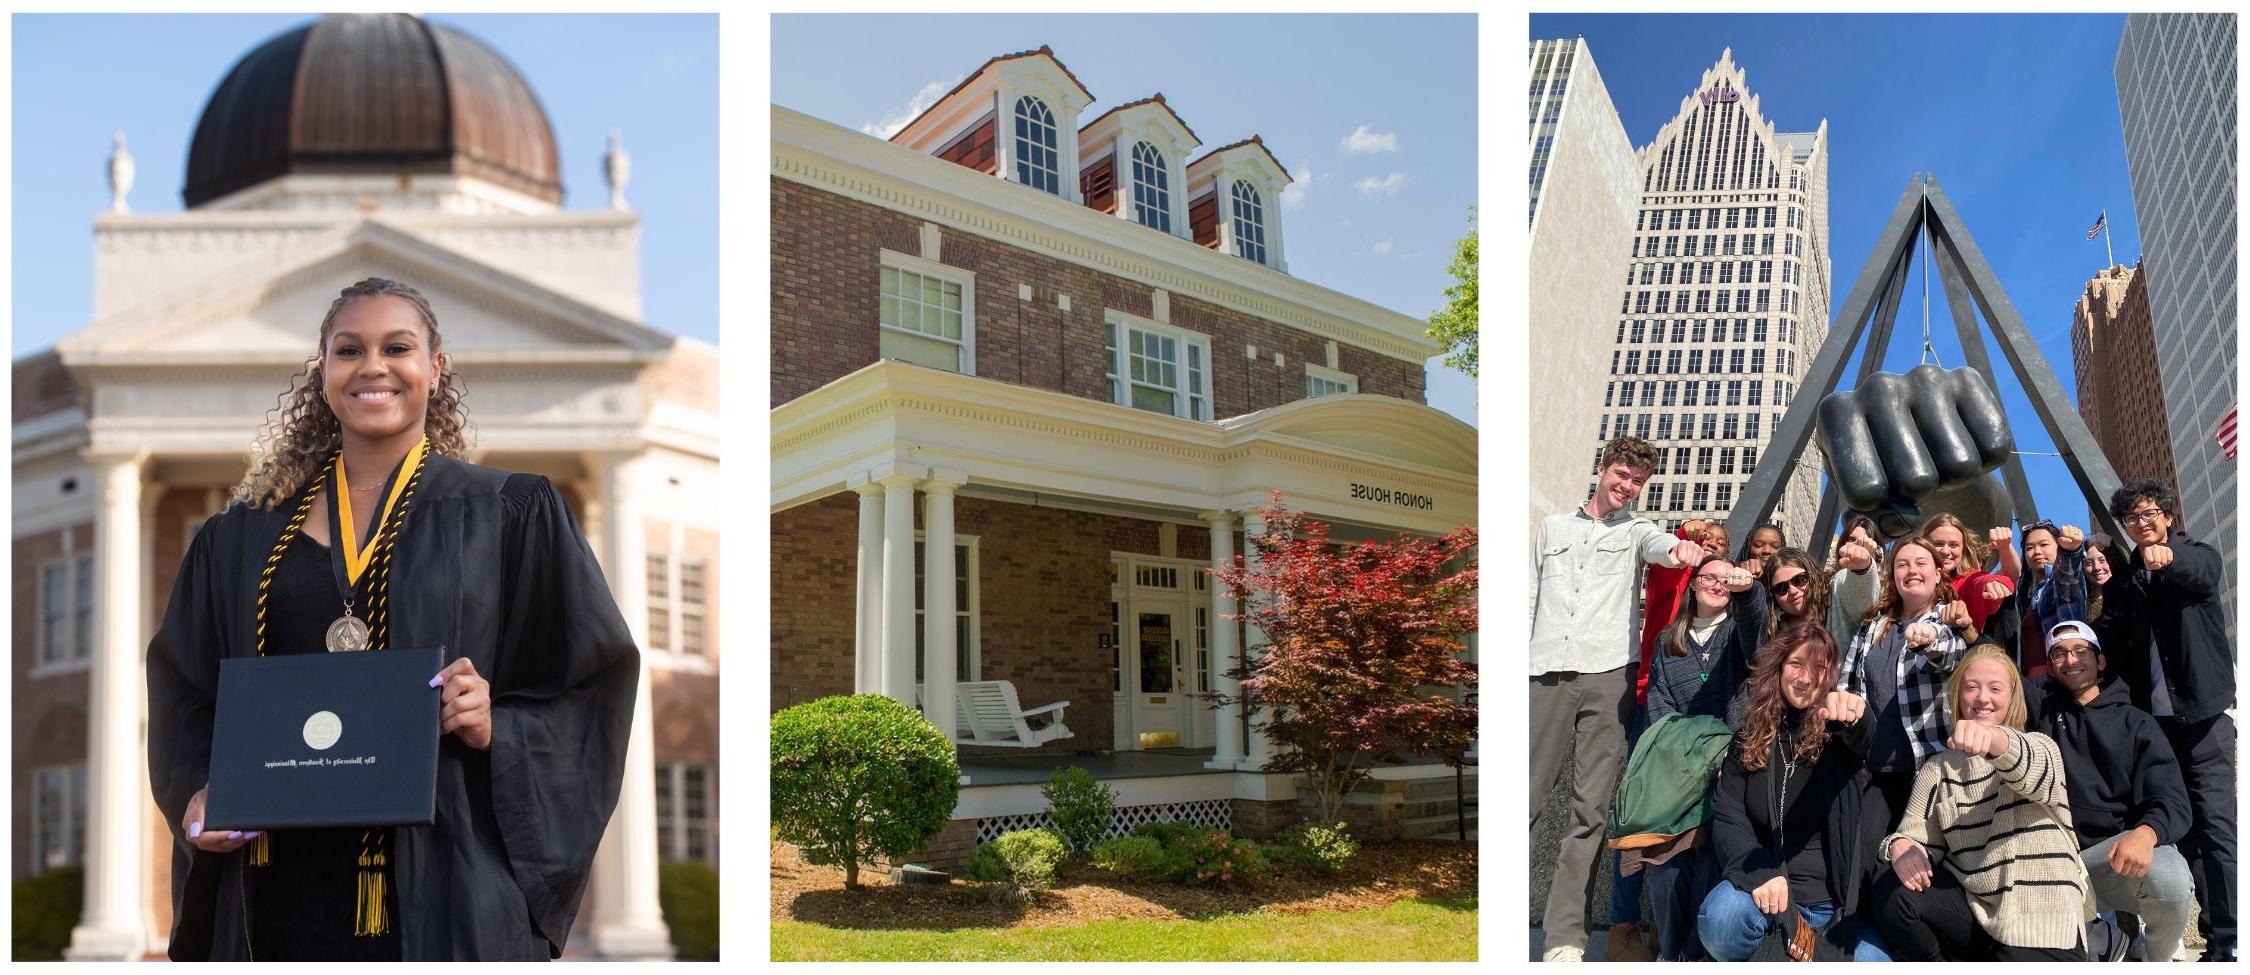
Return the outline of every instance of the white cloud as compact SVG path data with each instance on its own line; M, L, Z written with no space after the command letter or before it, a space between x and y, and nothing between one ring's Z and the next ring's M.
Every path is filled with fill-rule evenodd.
M1371 248L1372 253L1378 255L1384 255L1390 253L1394 245L1394 239L1387 238L1374 244Z
M1282 203L1286 209L1300 209L1304 204L1308 193L1316 181L1316 175L1309 161L1301 160L1292 171L1293 182L1282 191Z
M1354 185L1364 198L1383 199L1395 195L1406 181L1406 175L1401 172L1394 172L1380 179L1369 177L1356 181Z
M887 140L925 111L958 83L959 79L948 81L937 81L927 84L915 94L903 108L880 121L863 123L862 132Z
M1348 153L1369 154L1380 152L1399 152L1398 139L1396 133L1379 133L1372 131L1369 126L1363 124L1352 133L1340 140L1339 148Z

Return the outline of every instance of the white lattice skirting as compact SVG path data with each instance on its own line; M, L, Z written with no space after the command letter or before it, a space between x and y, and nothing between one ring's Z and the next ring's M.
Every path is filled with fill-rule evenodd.
M1231 831L1231 802L1222 798L1181 802L1121 807L1114 809L1110 824L1102 835L1104 839L1128 834L1137 826L1148 823L1171 821L1184 821L1223 831ZM1056 827L1050 812L979 818L977 822L977 840L979 844L988 842L1005 833L1026 829Z

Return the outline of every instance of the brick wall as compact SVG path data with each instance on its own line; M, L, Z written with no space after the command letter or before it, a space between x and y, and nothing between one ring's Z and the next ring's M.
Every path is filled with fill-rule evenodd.
M93 526L87 523L17 538L13 545L13 640L12 669L15 705L11 710L12 746L13 843L12 877L19 879L33 873L33 770L38 767L75 765L87 762L88 671L83 668L36 678L29 676L36 664L40 614L39 577L42 563L65 557L65 532L70 534L68 550L78 555L92 552Z
M1045 747L1055 750L1108 750L1113 740L1111 652L1098 643L1110 631L1108 553L1160 554L1159 525L1150 521L962 497L956 501L956 531L979 538L981 677L1014 682L1025 707L1069 700L1065 721L1075 734ZM772 608L772 706L776 710L824 696L850 693L853 685L857 542L857 496L847 492L773 515ZM1208 532L1194 525L1178 528L1177 558L1208 559Z
M879 250L920 255L920 222L909 216L774 177L772 246L772 398L776 405L799 397L877 360ZM1094 399L1105 397L1105 307L1150 318L1151 287L977 236L946 229L942 231L941 262L976 273L976 373L982 377ZM1325 364L1325 341L1315 335L1177 294L1171 300L1171 325L1212 336L1214 407L1218 417L1236 416L1304 397L1304 363ZM1342 345L1338 365L1360 378L1360 392L1423 401L1423 366ZM1029 283L1035 291L1031 302L1019 300L1019 286ZM1071 311L1058 308L1058 294L1071 298ZM1256 346L1259 359L1246 358L1246 346ZM1283 366L1272 364L1275 351L1284 354Z

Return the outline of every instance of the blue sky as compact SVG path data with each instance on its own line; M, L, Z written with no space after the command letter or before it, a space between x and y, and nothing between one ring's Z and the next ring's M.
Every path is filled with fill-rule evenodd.
M1282 216L1290 274L1422 319L1442 303L1452 244L1467 228L1468 209L1476 200L1476 29L1471 15L928 15L792 15L773 18L773 99L775 103L857 129L905 122L920 92L925 104L994 55L1049 46L1096 97L1084 120L1122 103L1160 92L1210 149L1258 133L1299 183ZM1432 366L1428 402L1474 425L1474 384L1457 372ZM1344 142L1364 127L1366 151L1350 151Z
M1532 38L1584 36L1634 147L1648 144L1726 47L1747 73L1746 86L1780 131L1812 131L1824 117L1829 124L1829 212L1833 315L1839 314L1883 227L1914 172L1933 171L2067 392L2076 396L2069 333L2074 303L2104 263L2103 244L2085 232L2106 209L2117 262L2132 265L2140 251L2112 72L2123 15L1535 15L1529 19ZM2026 455L2023 460L2041 515L2084 524L2086 505L2060 458ZM2037 455L2055 450L1998 349L1987 342L2020 452ZM1917 262L1885 366L1901 372L1920 361L1922 275ZM1949 368L1965 364L1939 282L1931 275L1929 321L1939 362Z
M23 15L13 17L13 357L35 352L88 324L92 290L92 220L110 201L104 174L113 132L124 131L139 171L128 204L139 213L178 212L188 145L206 99L236 60L267 38L312 19L310 14L155 15ZM642 284L648 325L716 343L718 319L719 53L716 15L431 15L493 46L522 73L546 109L558 140L567 209L607 206L601 163L609 130L619 129L634 166L627 200L642 217Z

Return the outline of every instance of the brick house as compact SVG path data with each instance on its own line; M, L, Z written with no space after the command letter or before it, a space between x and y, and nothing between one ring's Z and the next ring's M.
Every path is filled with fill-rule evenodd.
M1068 735L1027 750L961 745L965 783L955 822L926 858L950 862L983 838L1045 814L1035 786L1061 764L1088 766L1120 791L1121 825L1150 818L1199 818L1255 832L1290 818L1295 796L1287 777L1260 773L1269 749L1238 712L1216 711L1191 695L1230 689L1224 670L1261 636L1221 620L1232 611L1203 570L1232 559L1271 494L1332 524L1339 540L1439 534L1475 521L1476 431L1424 403L1424 362L1437 351L1419 320L1288 275L1280 199L1291 177L1255 135L1210 150L1160 94L1091 114L1094 97L1047 48L993 58L887 141L774 105L772 112L772 708L847 693L884 693L934 716L954 714L958 681L1008 681L1025 709L1064 701ZM924 571L928 549L951 550L952 582Z

